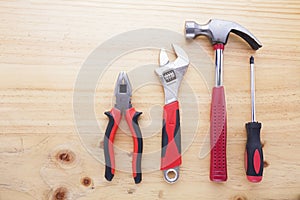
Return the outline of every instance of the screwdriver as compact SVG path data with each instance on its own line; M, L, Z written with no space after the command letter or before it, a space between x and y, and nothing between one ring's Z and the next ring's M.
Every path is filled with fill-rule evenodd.
M262 123L256 121L255 106L255 87L254 78L255 80L254 73L254 58L252 55L250 58L250 62L251 96L251 122L246 123L247 139L245 155L245 164L247 179L251 182L255 182L253 183L259 182L262 180L263 170L263 156L262 147L260 139L260 133L262 125Z

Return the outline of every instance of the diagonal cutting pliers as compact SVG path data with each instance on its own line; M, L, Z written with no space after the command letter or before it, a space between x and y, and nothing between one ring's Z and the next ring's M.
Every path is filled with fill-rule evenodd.
M132 134L134 145L132 164L133 175L135 183L140 183L142 179L141 164L142 155L143 147L143 141L141 131L138 123L138 119L142 112L138 112L133 108L131 103L132 89L127 74L124 72L120 72L115 86L115 92L116 102L113 108L109 111L105 112L109 119L105 134L104 141L104 152L106 169L105 170L105 178L109 181L111 181L114 175L115 169L115 162L113 144L115 135L122 117L125 116L125 118Z

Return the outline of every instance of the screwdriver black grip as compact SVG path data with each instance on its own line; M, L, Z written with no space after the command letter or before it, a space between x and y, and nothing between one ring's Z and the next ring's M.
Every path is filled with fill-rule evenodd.
M245 157L245 163L246 173L247 177L250 182L260 182L262 179L264 162L263 164L263 154L262 147L260 139L260 132L262 124L258 122L250 122L246 124L247 138L246 148Z

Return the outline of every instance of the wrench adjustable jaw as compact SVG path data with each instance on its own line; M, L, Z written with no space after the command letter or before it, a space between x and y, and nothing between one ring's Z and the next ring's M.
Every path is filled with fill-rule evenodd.
M189 60L187 54L178 46L174 44L172 44L172 46L177 56L177 58L174 62L170 62L166 52L165 49L161 49L160 54L160 67L155 70L155 71L159 77L164 88L165 98L165 104L168 104L172 102L177 101L178 97L178 92L181 82L189 64Z

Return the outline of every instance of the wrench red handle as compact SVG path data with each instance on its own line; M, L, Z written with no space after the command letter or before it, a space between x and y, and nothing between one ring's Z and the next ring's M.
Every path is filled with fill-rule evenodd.
M212 97L210 119L210 141L211 149L210 172L210 181L221 182L227 180L227 170L226 153L227 131L227 120L226 107L224 87L223 86L213 87Z
M116 109L117 108L112 108L111 111L106 112L104 113L108 116L109 120L105 133L104 142L104 148L105 164L106 168L105 169L105 178L109 181L111 181L114 175L115 169L115 162L113 144L114 140L117 129L121 119L121 114L120 110Z
M178 167L182 163L181 156L181 135L180 124L179 105L178 101L177 101L164 105L163 123L162 134L162 142L161 163L161 170L166 170L172 168Z
M138 112L133 108L131 108L126 111L126 120L132 134L132 136L134 143L134 149L133 153L132 166L133 176L136 184L141 182L142 178L141 163L143 148L143 141L141 131L138 123L138 119L142 112Z
M245 155L245 166L246 170L247 178L250 182L259 182L262 180L264 163L263 162L263 153L260 138L261 123L257 122L250 122L246 124L247 138L246 150Z

